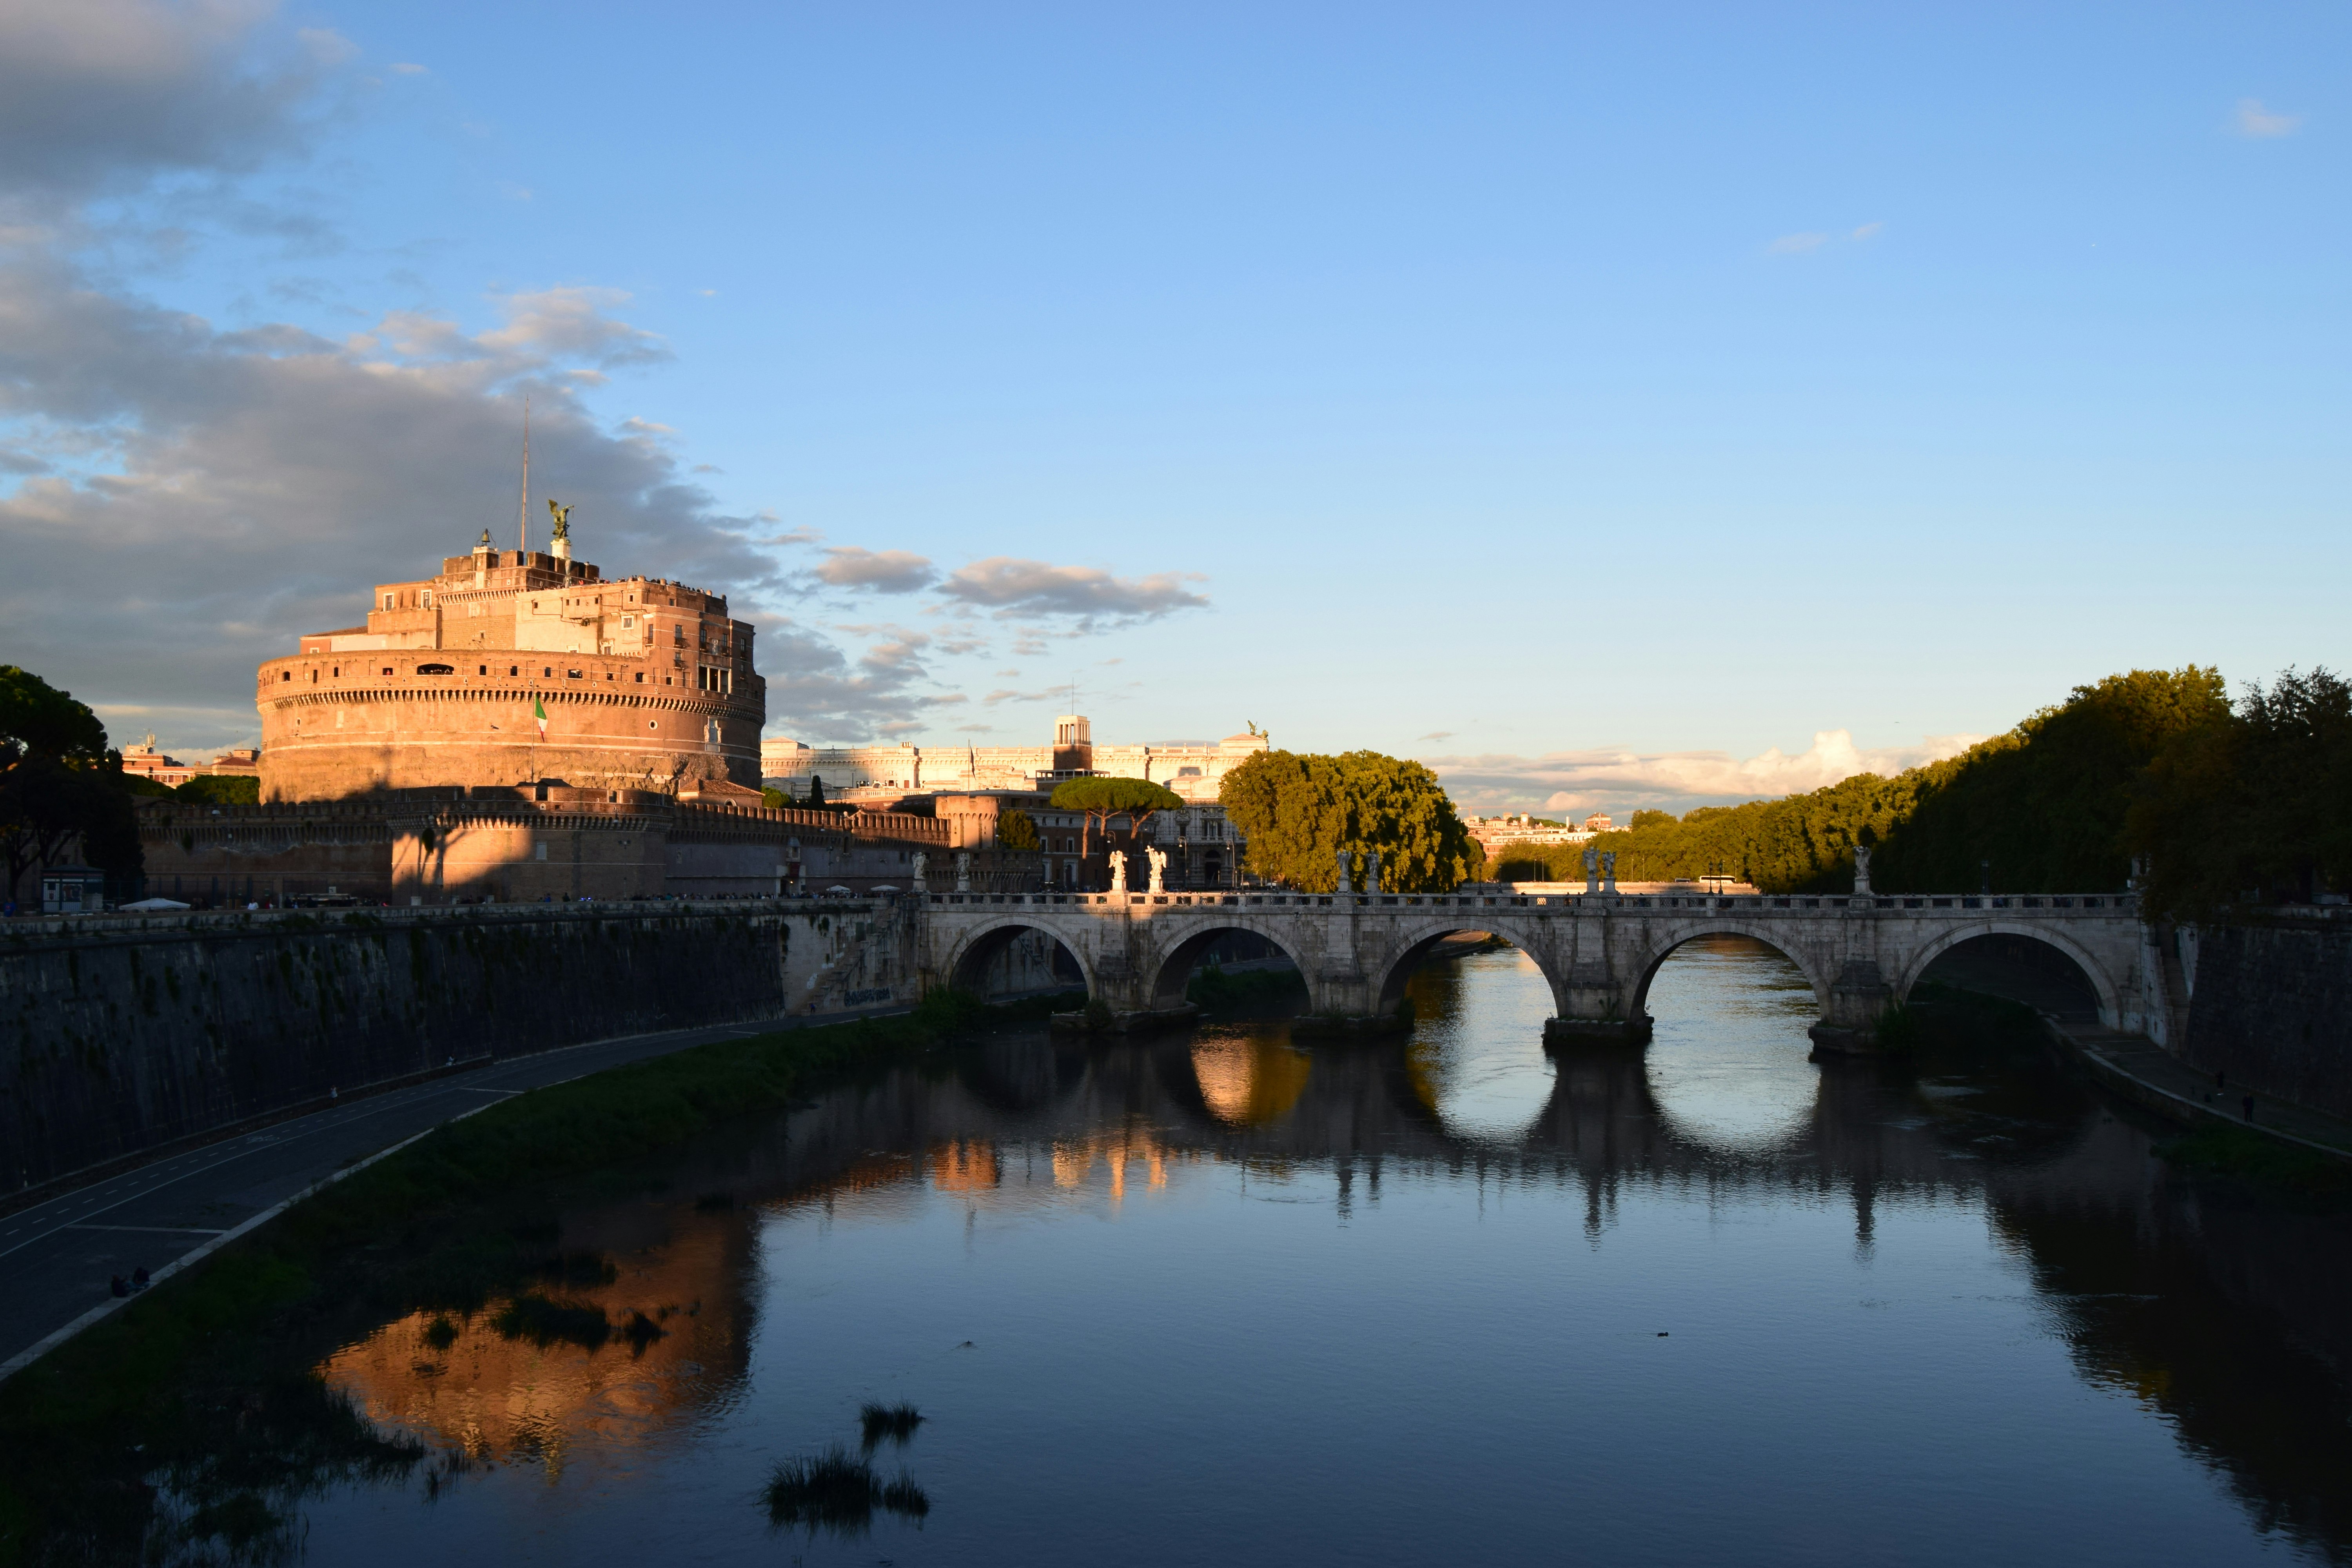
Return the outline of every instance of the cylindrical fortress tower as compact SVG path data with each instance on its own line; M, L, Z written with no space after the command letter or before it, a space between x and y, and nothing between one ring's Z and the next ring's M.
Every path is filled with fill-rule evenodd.
M711 779L758 787L765 684L752 668L752 627L729 618L725 598L660 579L604 580L594 565L537 552L493 552L486 536L470 557L447 558L438 577L377 586L365 626L303 637L301 653L261 665L256 700L262 719L261 791L264 801L331 800L385 789L512 784L558 779L576 788L676 790Z

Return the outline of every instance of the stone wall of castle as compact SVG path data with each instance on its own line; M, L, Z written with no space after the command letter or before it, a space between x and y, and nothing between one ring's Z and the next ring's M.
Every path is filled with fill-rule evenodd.
M659 793L533 786L387 793L353 801L235 807L161 799L142 805L140 818L147 893L206 907L278 906L331 896L399 906L765 896L844 886L861 893L877 885L907 886L914 852L942 859L948 830L933 817L879 813L819 813L730 802L681 801Z

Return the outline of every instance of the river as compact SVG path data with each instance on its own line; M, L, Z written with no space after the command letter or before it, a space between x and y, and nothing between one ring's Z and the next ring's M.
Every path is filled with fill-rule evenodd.
M1541 976L1511 951L1433 965L1412 986L1423 1021L1410 1042L1296 1045L1279 1019L1132 1042L1076 1045L1020 1029L846 1089L679 1160L666 1194L566 1215L562 1247L611 1257L619 1278L571 1293L646 1330L592 1350L503 1337L488 1312L439 1331L425 1313L387 1323L321 1368L383 1427L419 1436L436 1457L398 1483L341 1485L299 1504L316 1563L2235 1563L2352 1557L2352 1287L2346 1221L2178 1171L2151 1152L2165 1134L2025 1049L1945 1053L1907 1070L1807 1059L1812 996L1790 964L1758 944L1721 938L1679 951L1650 992L1657 1033L1648 1049L1546 1057ZM860 1443L860 1405L907 1401L924 1421L871 1451L877 1479L908 1479L929 1508L879 1507L863 1525L772 1525L761 1491L778 1461Z

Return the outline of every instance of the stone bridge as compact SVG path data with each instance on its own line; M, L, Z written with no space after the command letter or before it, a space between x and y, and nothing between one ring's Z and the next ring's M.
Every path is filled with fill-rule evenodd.
M2029 939L2067 957L2087 979L2107 1026L2165 1037L2163 968L2131 895L1580 895L1220 892L919 895L916 951L920 984L972 989L1006 946L1029 931L1047 933L1075 958L1090 994L1127 1016L1182 1010L1188 980L1223 936L1241 931L1273 944L1296 963L1307 983L1310 1014L1357 1027L1397 1017L1408 975L1440 941L1461 932L1493 932L1526 952L1547 977L1556 1004L1545 1037L1648 1038L1647 990L1662 962L1681 944L1712 933L1752 937L1784 953L1811 983L1822 1010L1813 1038L1829 1049L1868 1049L1880 1017L1906 1000L1931 962L1956 944L1987 935Z

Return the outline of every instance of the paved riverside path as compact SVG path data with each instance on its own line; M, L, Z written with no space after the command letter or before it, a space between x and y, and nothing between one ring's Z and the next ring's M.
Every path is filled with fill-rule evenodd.
M110 1300L110 1278L177 1262L340 1171L454 1119L520 1092L713 1041L905 1011L883 1009L625 1037L515 1058L349 1102L163 1158L0 1216L0 1377L17 1370L28 1352Z
M2100 1079L2147 1108L2189 1122L2218 1121L2247 1127L2243 1106L2245 1087L2233 1084L2217 1092L2211 1075L2183 1061L2144 1037L2126 1035L2082 1022L2053 1020L2054 1026L2084 1057ZM2328 1112L2256 1092L2252 1130L2341 1156L2352 1157L2352 1122Z

